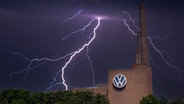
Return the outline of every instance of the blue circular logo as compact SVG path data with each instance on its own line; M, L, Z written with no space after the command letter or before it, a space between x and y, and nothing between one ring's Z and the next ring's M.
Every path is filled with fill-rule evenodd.
M126 85L127 81L126 77L125 76L121 74L117 74L116 76L115 74L113 81L113 85L118 88L122 88Z

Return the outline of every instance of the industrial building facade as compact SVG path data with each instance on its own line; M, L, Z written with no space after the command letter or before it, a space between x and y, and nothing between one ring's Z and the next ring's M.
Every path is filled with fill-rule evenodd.
M87 90L91 91L95 93L100 93L106 96L107 96L108 100L109 100L110 104L139 104L140 101L143 96L148 96L146 95L152 94L152 70L150 66L149 65L149 52L147 40L146 23L145 12L144 5L141 5L140 8L140 32L138 32L138 37L137 35L138 40L138 44L136 52L135 64L129 69L114 70L110 70L108 76L108 83L105 85L100 85L96 87L77 89L73 89L76 91Z

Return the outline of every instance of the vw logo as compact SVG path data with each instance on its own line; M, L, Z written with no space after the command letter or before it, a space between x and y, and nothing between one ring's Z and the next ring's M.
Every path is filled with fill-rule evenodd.
M127 81L126 77L125 76L121 74L118 74L114 76L113 81L113 85L118 88L122 88L126 85Z

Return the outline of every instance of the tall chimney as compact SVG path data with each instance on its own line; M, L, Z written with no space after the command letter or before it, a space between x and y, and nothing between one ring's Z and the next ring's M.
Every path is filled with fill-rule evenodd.
M141 40L140 38L141 43L140 41L141 49L140 48L141 53L141 64L149 66L149 56L148 51L149 53L148 48L147 36L146 27L146 21L145 12L144 5L141 5L140 8L140 36Z
M137 39L138 43L138 44L136 52L136 64L141 64L141 39L140 32L136 33L138 34L138 39L137 37L138 41Z

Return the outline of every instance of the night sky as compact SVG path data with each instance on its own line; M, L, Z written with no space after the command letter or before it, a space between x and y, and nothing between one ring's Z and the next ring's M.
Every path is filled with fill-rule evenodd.
M10 73L22 70L30 63L19 55L11 54L14 52L21 52L30 59L48 57L61 57L78 49L85 43L89 41L87 37L89 33L88 31L92 30L96 24L96 22L87 30L71 36L64 41L61 39L65 36L73 31L79 29L85 25L95 16L105 16L109 18L102 20L95 39L89 47L88 54L92 60L95 76L95 85L107 83L108 70L113 69L125 69L130 68L134 64L136 44L136 37L131 34L121 20L126 19L133 29L135 31L137 31L133 26L127 15L122 12L125 11L129 12L134 20L136 25L139 25L139 8L140 4L145 3L147 24L147 32L150 37L157 36L164 37L169 36L165 39L152 39L155 46L163 52L166 59L173 65L184 71L184 39L184 19L184 4L182 0L102 0L26 0L1 0L0 3L0 89L13 88L21 88L33 91L44 91L49 85L57 71L61 68L68 59L68 58L55 62L46 62L41 66L30 71L26 79L24 79L26 72L9 77ZM153 71L153 91L156 96L165 96L171 98L184 97L184 72L180 72L169 66L161 59L160 55L150 46L150 61ZM65 75L66 82L69 86L69 90L78 87L92 87L92 74L89 62L86 56L86 49L77 55L67 68ZM62 25L67 18L72 16L80 10L82 10L81 14L74 19ZM58 90L64 90L64 86L61 85L54 88ZM61 81L61 78L56 78L60 81ZM38 63L34 63L36 66Z

